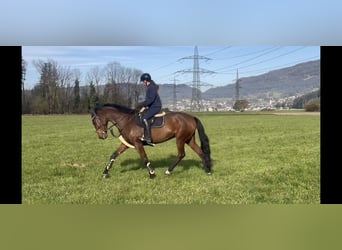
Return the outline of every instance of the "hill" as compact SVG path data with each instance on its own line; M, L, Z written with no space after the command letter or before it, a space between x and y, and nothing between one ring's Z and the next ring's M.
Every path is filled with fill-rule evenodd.
M320 88L320 60L315 60L302 63L293 66L271 71L262 75L240 78L240 99L263 98L269 99L271 97L279 98L291 96L297 96L305 94L315 89ZM234 83L219 87L211 88L204 92L202 92L202 99L208 100L224 98L235 98L236 92ZM162 100L169 101L173 100L174 90L174 84L160 84L160 93ZM192 87L184 84L176 86L176 92L177 100L180 100L184 98L192 99Z

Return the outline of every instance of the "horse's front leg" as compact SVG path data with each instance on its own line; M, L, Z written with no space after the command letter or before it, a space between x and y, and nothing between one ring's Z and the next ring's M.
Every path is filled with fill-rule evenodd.
M155 171L151 165L151 164L147 156L143 146L141 142L137 142L139 143L136 143L135 147L137 150L140 156L144 163L144 164L147 168L149 173L150 179L152 179L156 177Z
M128 149L127 145L121 144L117 150L111 155L110 159L103 172L102 177L105 178L109 178L109 171L112 167L113 164L117 157Z

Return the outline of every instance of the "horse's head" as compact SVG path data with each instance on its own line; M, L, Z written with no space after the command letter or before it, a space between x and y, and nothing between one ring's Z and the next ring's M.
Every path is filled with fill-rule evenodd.
M105 119L97 115L96 113L92 112L91 111L91 116L92 122L96 130L97 134L100 140L101 139L106 139L107 137L107 123L108 123L107 119Z

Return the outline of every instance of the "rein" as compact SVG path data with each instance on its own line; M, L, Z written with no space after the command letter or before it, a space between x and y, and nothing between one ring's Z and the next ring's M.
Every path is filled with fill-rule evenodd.
M102 131L106 133L109 131L107 130L109 130L113 137L118 137L116 136L115 135L112 128L115 126L117 126L117 124L115 121L114 124L111 120L112 124L112 125L104 130ZM92 120L96 119L97 117L96 113L92 118ZM119 132L121 131L121 130L118 126Z
M108 128L105 130L108 131L109 130L113 137L116 137L114 133L112 128L117 124L113 124Z

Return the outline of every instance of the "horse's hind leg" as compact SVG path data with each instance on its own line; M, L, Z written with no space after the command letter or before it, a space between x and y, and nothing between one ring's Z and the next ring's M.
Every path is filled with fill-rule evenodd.
M207 166L207 165L204 158L204 154L202 150L198 145L195 140L195 137L192 137L188 143L187 143L191 148L201 159L204 165L206 173L209 175L211 174L210 166Z
M111 168L116 158L121 154L129 148L126 145L122 144L121 144L117 150L112 154L109 161L104 170L102 175L104 179L105 178L109 178L109 171Z
M178 152L177 159L168 169L165 173L166 175L170 175L171 173L178 164L185 156L184 141L181 141L177 140L177 146Z

